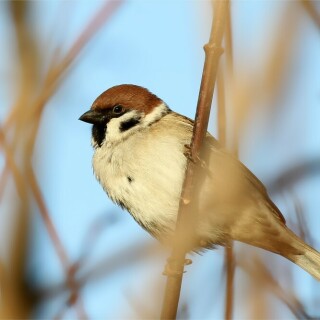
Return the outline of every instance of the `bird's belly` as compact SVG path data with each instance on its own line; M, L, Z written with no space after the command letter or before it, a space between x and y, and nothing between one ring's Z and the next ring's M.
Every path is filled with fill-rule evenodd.
M126 152L122 152L122 157L118 154L119 150L105 154L97 150L93 158L93 166L95 174L100 183L110 198L116 203L127 210L140 225L155 237L162 238L174 230L178 208L184 172L183 167L186 160L183 154L170 158L165 152L158 156L158 162L148 158L148 154L143 154L143 159L138 156Z
M174 232L184 174L186 159L182 152L178 152L169 154L163 151L151 155L145 152L141 157L133 152L123 151L117 149L104 154L101 150L96 150L93 160L93 167L96 176L105 191L112 200L130 213L137 222L152 235L161 240L165 240ZM223 241L219 240L224 236L220 230L223 229L217 220L219 216L218 211L212 216L210 208L206 208L201 214L201 220L198 225L196 233L200 239L206 239L209 243L219 243ZM200 203L204 200L201 196Z

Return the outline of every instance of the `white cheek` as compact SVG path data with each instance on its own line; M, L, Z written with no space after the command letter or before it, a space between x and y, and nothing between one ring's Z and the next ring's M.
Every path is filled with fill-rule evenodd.
M121 123L125 121L129 120L135 117L140 117L145 115L140 113L136 111L129 111L122 116L120 117L111 119L107 125L106 136L106 142L116 142L124 139L133 133L131 132L130 131L130 130L122 132L120 129Z
M106 135L107 139L110 140L115 140L120 134L120 129L119 131L120 124L123 120L120 121L120 118L123 118L121 117L119 118L114 118L110 120L107 126Z

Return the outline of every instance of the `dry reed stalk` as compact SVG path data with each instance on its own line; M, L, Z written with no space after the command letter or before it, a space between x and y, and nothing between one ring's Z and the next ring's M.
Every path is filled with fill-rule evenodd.
M225 93L225 89L224 78L223 69L222 71L220 67L218 74L217 85L217 107L218 129L218 138L220 143L224 148L226 145L227 136L226 129L226 108Z
M264 263L256 256L252 261L252 263L248 263L248 261L243 260L239 261L239 265L252 277L255 279L255 283L260 284L260 287L267 289L271 292L290 309L297 319L319 319L316 317L311 317L306 311L304 307L292 290L288 289L285 289L279 284L266 267ZM259 316L261 317L261 313Z
M43 87L39 95L33 105L32 108L38 117L39 119L40 112L43 108L45 104L57 88L55 85L62 75L64 74L71 63L77 56L86 44L94 34L102 25L105 19L109 18L114 11L124 1L111 1L106 4L94 17L75 42L69 51L58 65L49 70ZM17 117L17 108L21 106L21 103L17 103L15 108L14 106L5 124L5 129L9 129ZM35 139L30 139L34 142ZM31 171L31 178L33 175ZM11 165L11 170L13 167ZM27 148L28 151L30 148ZM37 188L34 188L35 191Z
M50 238L52 239L53 245L55 249L67 275L69 274L70 263L63 245L60 239L52 221L49 214L42 196L34 174L32 168L28 169L29 176L28 178L29 184L26 183L18 168L15 163L12 151L9 146L7 146L5 142L3 133L0 128L0 144L2 144L5 151L6 158L6 162L15 179L15 184L21 199L25 199L26 202L26 191L29 186L33 194L38 205L40 212L48 231ZM77 287L73 278L74 277L68 277L68 283L71 290L73 290ZM78 314L81 315L81 319L87 318L83 310ZM83 309L80 304L79 308Z
M243 125L249 112L261 97L270 97L275 106L275 100L279 94L280 81L285 71L284 65L287 57L291 52L296 34L295 30L300 26L299 19L295 19L298 15L298 11L290 3L288 6L294 14L288 16L286 11L287 20L284 24L290 26L284 30L289 30L289 37L286 31L280 32L275 43L273 52L265 68L266 72L263 78L263 84L259 90L251 88L247 90L247 94L243 95L243 87L240 80L234 87L241 88L237 95L233 96L232 105L240 107L236 112L234 142L234 146L237 151L238 147L237 141L243 129ZM232 283L234 270L231 263L228 267L228 259L232 260L231 253L226 249L227 282L225 313L225 319L232 319ZM232 43L231 37L227 37L231 28L227 23L226 39L226 44L227 76L228 81L234 82L232 62L232 46L230 52L228 49L228 44L231 45ZM219 137L222 137L222 141L226 140L224 129L226 127L224 123L224 114L220 119L219 112L220 105L225 105L224 98L219 99L219 91L218 94L218 109ZM218 91L220 86L223 87L220 83L224 81L222 76L220 80L218 77ZM224 87L221 91L221 97L224 91ZM227 92L232 95L232 90ZM265 92L260 91L265 89Z
M16 145L18 137L21 136L21 128L25 128L26 124L28 124L28 137L25 148L27 153L26 158L30 160L33 152L34 146L40 123L42 113L44 106L57 89L62 80L71 64L77 57L88 42L102 26L114 13L125 0L120 0L118 1L112 1L108 2L101 8L84 29L65 55L61 59L61 61L50 67L38 95L34 99L34 101L29 102L29 107L26 108L26 101L31 100L25 98L25 93L14 105L4 124L4 131L6 132L13 126L19 129L15 132L14 145L15 147ZM22 90L26 93L36 91L34 90ZM7 181L5 175L4 177L3 184ZM18 119L19 121L15 126L13 125ZM7 168L4 169L6 172Z
M0 142L4 149L6 157L6 162L15 179L15 184L21 199L25 199L23 202L27 201L27 189L29 186L33 193L41 214L53 243L53 245L64 268L65 272L68 276L68 285L71 291L73 291L78 288L73 277L70 277L69 271L70 263L63 245L52 222L39 188L35 176L31 167L28 171L30 175L28 178L29 184L27 184L15 163L12 150L10 148L5 142L3 133L0 127ZM21 247L21 243L27 243L26 241L22 241L21 237L25 238L26 236L24 231L26 227L24 222L20 228L21 231L17 233L18 240L16 240L18 247ZM80 303L77 308L79 317L82 319L86 319L87 317L81 302ZM17 249L15 256L20 257L22 251ZM24 268L24 264L18 263L15 265L21 265L21 268ZM12 260L16 262L16 259Z
M21 199L26 199L27 195L27 191L25 183L22 174L21 174L19 169L15 162L13 150L12 152L11 148L6 141L4 132L2 128L0 126L0 147L2 147L4 152L5 160L5 167L4 171L11 172L13 176L18 195L19 195ZM6 180L1 180L2 185L5 181Z
M0 145L2 145L5 151L5 160L13 175L15 184L20 201L16 203L13 210L17 210L15 229L10 240L11 245L6 270L3 266L0 276L1 294L2 305L0 309L0 318L6 319L9 318L26 318L29 314L30 310L32 307L32 303L29 299L27 288L25 285L24 272L25 262L27 250L28 236L28 213L27 211L29 203L28 199L27 188L25 187L24 180L18 168L15 163L13 154L10 148L6 143L4 133L0 127Z
M10 172L9 173L9 169L6 165L1 173L0 180L0 204L3 197L4 191L5 191L6 183L7 180L9 176ZM0 129L1 131L1 127ZM1 141L0 143L1 145Z
M298 17L298 12L293 4L287 3L287 11L284 11L284 18L282 24L289 27L283 29L277 35L269 58L265 65L260 82L254 83L247 87L242 84L242 79L243 75L236 77L228 77L233 82L232 87L234 89L231 101L234 111L234 132L232 141L237 154L239 138L245 128L244 126L250 112L255 109L260 102L268 99L268 105L271 116L275 116L276 112L273 110L280 93L281 82L284 78L287 57L291 54L294 42L296 38L296 31L300 25ZM260 270L264 266L261 261L261 267L256 266L254 278L250 277L251 286L255 288L259 287L264 289L269 278L267 274ZM265 300L261 301L255 299L252 304L252 318L259 318L264 317L268 318L268 305ZM259 290L258 294L261 299L266 296L263 290ZM226 311L225 319L230 319ZM274 287L277 285L274 282Z
M232 319L233 314L234 302L234 279L235 269L234 248L233 241L230 241L229 245L225 247L224 263L226 270L226 282L225 305L225 319ZM218 77L218 126L219 140L225 148L226 146L226 106L225 91L224 78L220 70L220 77ZM228 79L233 79L233 48L232 29L231 6L229 5L227 9L226 21L225 44L226 71ZM237 146L237 143L233 142L234 145ZM236 150L239 148L236 146Z
M30 86L35 86L37 82L36 78L37 72L41 63L35 54L36 43L25 21L25 16L27 4L19 2L13 3L11 7L13 14L14 25L16 26L16 34L18 41L18 53L20 53L20 68L22 76L20 87L20 94L18 94L17 99L4 125L4 131L14 130L12 142L10 148L6 141L6 137L1 129L0 144L3 148L7 161L2 176L1 185L5 185L8 176L7 172L12 172L18 192L21 198L25 198L28 202L28 197L22 197L22 193L30 187L33 193L41 213L50 236L67 275L69 286L74 293L77 288L73 276L70 276L69 269L70 264L62 243L57 233L51 220L33 171L31 163L31 159L41 117L44 106L47 101L57 88L57 84L71 63L79 53L84 46L94 34L111 15L122 2L122 1L113 2L106 3L94 18L84 30L60 63L49 69L46 79L38 97L33 98L32 93L38 91L31 88ZM22 173L20 174L17 166L15 165L14 152L18 147L18 142L22 143L22 153L19 154L22 156ZM26 233L21 230L25 230L27 215L24 220L19 218L20 232L15 233L26 238ZM81 302L77 304L78 317L82 319L87 318L86 313ZM30 185L26 185L24 181L24 175L30 179ZM21 268L21 274L23 273L24 263L17 263ZM24 240L20 241L16 240L17 245L26 244ZM23 255L19 249L16 255L17 259ZM28 212L28 206L23 205L24 213Z
M293 51L293 47L297 38L298 30L301 25L300 12L297 8L296 3L292 2L287 2L285 11L283 9L283 18L280 20L283 27L275 36L271 50L263 69L256 72L249 77L256 80L248 82L247 70L235 72L231 79L227 79L230 90L230 103L234 108L233 116L237 125L233 125L234 133L233 141L238 141L243 131L250 112L256 108L262 102L267 101L268 110L270 115L275 117L277 113L273 108L277 105L275 102L279 97L282 82L287 71L286 67L286 63ZM247 64L245 67L248 68Z
M313 240L309 230L304 212L303 207L300 200L293 190L288 189L290 190L288 190L292 199L294 206L294 210L297 220L298 232L299 230L298 234L305 242L314 247L313 244Z
M119 269L125 268L129 265L132 265L138 261L145 258L146 254L154 254L157 252L157 248L155 248L154 244L144 243L138 247L134 245L128 247L118 251L114 255L110 257L106 257L101 260L87 270L83 271L78 278L77 284L80 290L88 283L94 281L98 281L103 278L107 276L112 277L114 272L119 272ZM41 289L37 294L46 300L50 299L66 292L68 288L65 281L64 281L46 288Z
M232 319L234 298L233 292L234 286L234 279L235 265L233 249L233 242L230 242L228 246L225 248L225 252L224 263L226 274L225 314L225 319ZM223 72L220 68L218 75L217 88L217 99L218 121L218 133L219 141L222 146L226 147L226 120L225 89ZM227 70L231 71L230 66ZM228 52L226 48L226 53Z
M1 317L11 318L12 317L21 317L25 318L29 313L32 306L28 296L27 290L24 280L24 270L27 251L28 236L29 230L28 226L29 216L29 201L27 189L25 186L23 176L20 169L15 163L15 158L14 153L6 139L5 131L0 127L0 146L4 147L5 167L3 171L1 184L5 186L9 174L4 174L11 172L13 177L19 199L13 206L15 221L14 231L10 239L11 246L7 263L5 282L3 294L4 305L1 311ZM26 18L28 9L31 4L27 3L10 2L9 8L14 24L14 29L17 41L18 52L18 64L21 71L19 80L16 81L20 83L17 92L17 100L29 99L26 95L28 90L32 90L33 86L32 84L36 79L36 68L33 68L35 50L32 34L26 26ZM30 77L32 83L26 81ZM21 50L24 46L26 51ZM20 116L17 121L21 120Z
M301 3L304 8L317 27L320 28L320 14L316 8L315 3L317 3L317 1L304 0L300 0Z
M13 132L13 139L9 145L9 141L3 140L3 144L5 147L7 163L16 172L12 171L16 183L19 171L20 180L16 185L17 189L22 189L25 194L19 199L18 204L13 208L16 212L16 218L11 240L11 248L8 271L9 283L8 289L6 293L9 297L8 303L9 307L9 316L24 318L28 316L33 306L30 300L28 289L25 284L25 267L28 247L30 212L31 212L30 199L28 192L28 186L24 183L26 157L24 149L25 145L27 129L24 122L30 109L25 110L25 106L30 102L36 89L39 78L39 66L40 56L37 44L36 39L28 21L29 15L29 11L32 7L32 3L26 2L11 2L9 7L13 22L17 44L18 64L20 79L19 84L16 89L17 94L15 103L18 111L17 116L11 128ZM19 153L20 160L14 169L15 156ZM20 151L15 149L19 143L21 147ZM4 131L6 134L10 132L4 126ZM12 163L9 163L11 157ZM7 139L8 135L3 138Z
M78 38L58 64L49 69L47 76L44 82L44 87L34 105L33 112L30 116L36 119L31 135L30 144L27 149L32 153L34 147L35 139L37 135L40 123L40 120L45 104L52 95L57 89L63 77L70 66L83 49L84 47L93 36L116 11L125 0L119 0L117 1L109 1L102 6L102 7L84 29Z
M318 157L313 159L305 161L283 171L280 175L270 182L267 189L274 193L278 193L284 190L289 189L295 184L304 179L320 175L320 159Z
M39 114L48 100L57 89L62 77L63 77L68 69L89 41L97 32L112 16L124 1L125 0L119 0L117 1L107 1L97 12L72 45L66 54L62 57L60 61L50 67L43 83L43 87L39 90L40 93L33 103L31 118ZM16 108L13 108L5 123L5 129L11 125L12 121L16 118L17 112Z
M200 89L194 127L190 150L190 158L187 162L187 167L180 200L176 228L176 240L174 244L171 256L168 261L171 261L169 265L172 272L167 274L167 281L161 315L161 319L175 319L177 312L181 288L186 252L185 242L187 238L185 234L191 231L189 223L191 215L196 213L191 211L192 202L193 180L195 170L195 166L201 146L203 140L206 135L215 83L218 69L219 59L223 51L221 45L224 32L228 1L218 1L214 3L214 16L209 40L208 44L204 46L205 54L205 59Z

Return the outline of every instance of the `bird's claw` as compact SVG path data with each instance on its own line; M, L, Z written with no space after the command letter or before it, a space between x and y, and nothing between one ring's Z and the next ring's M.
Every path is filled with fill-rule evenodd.
M187 144L185 144L184 147L185 149L183 153L186 158L190 161L194 163L196 163L196 160L192 157L191 150L191 146Z
M184 145L185 151L183 153L186 158L190 161L194 163L194 164L199 163L202 168L205 169L207 168L207 166L206 162L199 157L199 155L196 156L196 158L193 157L191 153L191 146L187 144Z
M164 270L162 274L166 276L180 276L187 271L182 270L184 266L192 264L192 260L190 259L185 259L183 264L181 265L177 265L177 260L170 258L167 261L167 263ZM177 267L179 268L177 271ZM181 271L180 269L181 267Z
M192 260L190 259L185 259L184 263L185 267L187 265L191 265L192 264Z

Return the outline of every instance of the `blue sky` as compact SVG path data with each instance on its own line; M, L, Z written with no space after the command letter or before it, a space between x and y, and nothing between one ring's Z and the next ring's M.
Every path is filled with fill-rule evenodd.
M84 271L105 257L112 258L128 246L154 241L125 213L111 203L93 176L91 165L90 127L77 120L101 92L114 85L124 83L132 83L145 86L164 100L174 110L193 118L198 95L204 56L202 46L207 41L210 29L211 11L210 3L205 1L127 1L95 36L75 62L60 88L48 103L42 121L34 159L34 164L46 202L55 225L71 259L75 260L81 255L85 244L87 232L93 221L103 222L113 216L116 221L99 235L84 266ZM240 151L242 159L263 182L268 183L283 170L305 159L319 157L319 117L319 77L320 71L318 31L305 16L297 38L297 44L288 64L291 70L290 89L280 100L281 108L274 119L259 117L259 106L246 130ZM154 296L152 279L157 279L163 285L164 277L160 276L164 261L159 258L142 260L117 270L107 277L88 283L82 292L84 303L91 318L130 318L137 317L130 301L136 300L143 304L159 308L161 295ZM274 35L281 26L281 16L285 3L278 1L237 1L232 4L233 19L235 65L246 72L242 74L244 81L253 81L251 78L268 56ZM32 24L44 48L52 48L58 41L65 50L103 3L99 1L41 1L33 3ZM203 319L220 319L223 314L223 280L221 274L224 252L220 249L195 258L185 278L183 288L182 303L191 298L194 303L190 306L190 314ZM42 287L62 281L64 274L39 215L34 211L31 250L28 274ZM13 68L10 64L14 50L10 22L4 10L0 10L0 18L3 56L0 62L1 92L2 98L0 116L4 116L13 98L14 88ZM319 176L300 183L294 188L304 206L316 247L320 249L319 186ZM294 274L293 285L312 312L320 312L312 300L314 287L319 292L320 288L306 273L293 266ZM38 313L38 318L52 318L64 302L65 296L60 296L43 305ZM286 195L275 195L274 199L287 216L292 215L292 200ZM285 270L290 263L279 257L269 254L264 254L271 266ZM247 289L244 272L238 271L236 298L241 301L242 292ZM274 312L284 318L293 317L285 307L278 307ZM246 310L237 302L236 313L240 318L246 316ZM2 203L6 216L4 227L9 221L10 206ZM210 130L216 132L214 110ZM66 318L74 318L74 310L66 312ZM0 248L0 257L7 248L4 243Z

